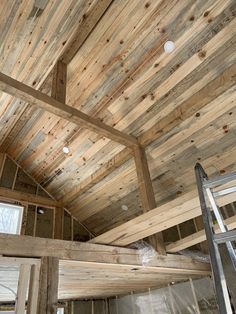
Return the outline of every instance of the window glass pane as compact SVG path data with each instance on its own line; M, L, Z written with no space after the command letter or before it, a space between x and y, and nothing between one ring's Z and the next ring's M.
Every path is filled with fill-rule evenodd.
M12 205L10 204L0 203L0 231L1 233L20 234L21 228L22 219L23 211L23 207L21 206Z

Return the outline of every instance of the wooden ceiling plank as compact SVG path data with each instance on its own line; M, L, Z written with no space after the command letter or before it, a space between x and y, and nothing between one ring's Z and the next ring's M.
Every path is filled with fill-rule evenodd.
M138 138L139 143L144 147L149 145L156 140L159 139L167 133L174 129L180 123L194 115L211 101L235 84L236 80L235 74L236 70L236 65L234 64L228 68L222 73L197 92L176 108L168 115L164 117L152 127ZM127 148L126 148L113 157L111 160L106 163L95 172L82 182L67 195L60 200L69 206L69 203L78 197L107 176L115 169L121 165L126 161L132 158L131 153L130 155ZM72 211L73 207L69 207Z
M119 153L115 155L115 157L110 160L101 167L94 173L88 177L65 195L64 197L60 199L61 202L68 205L68 208L70 208L69 204L76 198L83 194L85 192L94 185L102 180L105 176L110 174L115 169L119 168L123 163L131 158L132 150L131 148L125 148Z
M75 124L88 129L103 136L107 137L114 141L126 146L131 146L138 145L137 139L130 135L121 132L103 123L99 120L89 116L86 114L72 107L62 103L45 94L26 85L0 72L0 90L4 92L20 99L32 105L34 105L43 109Z
M72 60L91 32L96 26L99 21L103 15L109 7L113 1L114 0L100 0L96 2L96 3L92 8L92 10L87 13L83 16L82 20L77 29L66 50L60 59L62 61L66 64L69 64Z

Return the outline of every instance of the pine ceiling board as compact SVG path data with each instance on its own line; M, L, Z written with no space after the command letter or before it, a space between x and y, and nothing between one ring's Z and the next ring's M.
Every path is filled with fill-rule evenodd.
M104 164L108 161L115 155L121 151L123 147L118 146L110 141L108 145L110 147L108 148L109 153L105 153L100 150L94 154L94 155L87 159L86 157L89 155L90 151L87 151L83 154L78 156L78 158L75 158L75 153L72 157L70 163L66 162L64 166L62 165L65 176L58 177L56 182L54 181L47 187L53 191L55 190L58 194L58 198L65 196L75 188L75 190L80 182L83 182L91 173L91 175ZM76 165L75 172L73 176L70 170L71 162ZM91 167L90 161L93 160L93 164ZM69 186L68 184L69 180L72 180ZM97 142L93 145L95 146ZM51 168L54 170L54 167Z
M214 45L214 43L215 43L217 39L215 37L213 41L212 39L212 44L211 44L213 48L216 49ZM203 62L204 61L199 59L199 57L197 53L195 57L196 58L198 58L195 60L200 60L199 62ZM183 72L181 73L184 73L184 69L179 68L181 69L178 70ZM185 80L187 81L188 82L189 82L189 78ZM219 37L222 36L223 36L222 33L221 33ZM175 81L174 77L173 79L173 83ZM188 65L189 64L184 65L187 67ZM213 56L214 54L214 50L213 51ZM208 48L208 46L205 47ZM191 76L194 77L194 75ZM165 90L165 89L166 88L162 89ZM206 65L205 63L204 66ZM214 72L213 70L212 72ZM223 33L224 35L224 32ZM226 38L227 40L227 37ZM194 65L194 62L193 63Z
M156 24L158 24L158 20L160 15L160 11L165 15L165 11L157 10L158 18L157 16L151 17L152 23L152 27L149 31L149 38L147 35L144 31L146 29L138 29L138 31L136 27L135 34L135 36L139 38L142 34L142 38L146 38L146 43L142 42L138 43L136 37L135 40L135 45L139 45L134 47L137 49L131 51L132 45L129 50L126 47L127 44L126 43L129 39L130 38L125 39L123 44L121 44L125 47L123 49L125 54L123 59L122 62L126 61L125 57L128 58L132 57L133 61L137 63L137 61L140 62L140 54L139 50L141 50L141 55L146 52L142 50L144 47L149 54L150 52L150 36L152 36L152 40L156 43L159 42L159 46L160 48L161 44L158 39L159 39L157 35L152 31L156 28ZM116 67L114 74L110 69L105 68L104 70L107 78L108 84L113 84L115 78L116 81L117 79L117 74ZM117 62L116 57L114 58L114 62L111 61L108 65L111 64L111 66L115 66ZM148 24L149 23L150 17L146 19L146 24ZM171 9L172 3L169 3L169 7L167 8ZM132 69L134 65L130 64L130 68ZM104 85L106 86L105 87L110 89L112 87ZM155 5L159 6L159 2L158 1L156 5L156 2ZM104 82L104 79L101 79L102 83ZM152 7L153 3L151 3L150 7ZM166 6L166 3L162 4L164 6ZM104 88L102 88L102 92L104 92ZM185 4L184 0L181 3ZM170 13L171 18L173 13ZM86 96L87 95L83 93L82 95ZM140 11L142 9L141 5L140 7ZM89 90L87 87L87 92L89 92ZM87 103L90 102L88 98ZM125 71L121 69L123 73ZM128 51L124 50L126 48ZM108 79L112 77L113 79ZM182 5L183 9L184 5ZM110 49L106 49L106 51L108 50ZM119 42L119 40L116 41ZM120 57L119 54L118 57ZM121 74L124 75L124 73ZM110 46L110 41L109 44ZM143 76L143 71L142 74ZM117 90L117 85L116 88Z
M4 38L1 42L1 53L4 58L4 62L0 66L2 71L20 80L37 88L41 85L46 75L51 69L57 58L64 49L64 44L68 38L68 30L73 31L76 25L76 21L81 17L88 7L88 2L84 1L76 1L72 0L64 2L58 1L49 1L45 9L37 16L37 12L34 16L30 15L33 9L34 1L25 1L19 2L15 2L14 10L10 26L6 23L10 21L8 20L2 28L7 31ZM7 130L6 135L11 131L19 116L23 113L25 108L22 108L21 112L16 115L14 121L7 122ZM15 102L15 109L18 102ZM19 7L15 9L17 3ZM7 2L9 6L11 2Z
M206 64L203 65L205 66L202 66L203 69L207 69ZM217 39L214 39L212 45L214 48L214 44L216 40ZM191 82L190 81L189 77L188 79L186 79L187 82ZM210 71L211 75L213 72L213 74L215 74L215 70L213 71L212 72L212 73ZM221 55L222 55L222 54L221 50L220 52L217 53ZM202 74L198 76L194 73L196 75L194 76L201 77ZM227 40L227 39L226 35L224 38ZM221 33L218 35L223 36ZM193 73L192 76L193 77L194 77ZM216 65L216 60L215 63ZM197 74L197 71L196 72ZM199 86L198 87L199 89ZM53 186L53 183L52 184Z
M68 79L68 102L90 114L101 118L104 122L128 133L138 134L156 125L164 119L173 123L172 118L176 113L179 119L179 126L170 131L171 126L166 123L164 130L158 130L163 135L147 149L151 158L152 175L154 179L160 175L161 160L165 161L165 170L172 169L161 179L162 189L157 185L156 197L160 202L176 194L183 179L176 176L179 172L178 167L182 166L184 156L194 155L190 160L195 162L195 157L206 152L207 146L211 147L212 142L204 141L204 136L211 134L211 128L202 125L201 130L192 137L189 123L196 125L195 113L189 119L175 109L182 104L235 62L235 14L236 8L234 0L216 1L149 1L147 5L141 1L118 1L112 4L83 45L69 66ZM48 188L59 198L99 169L100 165L114 157L122 148L109 141L54 117L49 121L50 114L35 115L24 125L29 116L24 121L24 112L15 111L18 102L11 109L4 99L2 106L6 120L10 118L5 124L0 135L4 143L7 134L11 134L15 122L21 115L22 121L15 127L19 134L7 150L44 183L49 182ZM84 13L76 5L86 6L87 2L76 3L71 0L70 4L63 2L60 6L68 6L68 11L64 10L53 23L52 15L62 9L51 2L45 9L50 11L51 20L43 13L34 22L32 34L24 39L30 49L17 51L18 55L12 65L8 62L6 66L14 68L13 76L19 74L20 79L38 88L46 73L42 69L49 68L62 50L62 38L71 29L76 29L76 19ZM95 221L96 217L102 221L100 231L109 228L109 218L114 225L138 214L140 209L134 207L140 203L132 204L132 213L126 214L119 209L123 201L132 202L136 193L136 177L134 168L127 170L117 171L84 193L72 203L73 211L80 212L83 219L96 229ZM163 42L167 39L173 39L177 45L175 51L168 56L163 50ZM229 133L224 136L217 131L213 139L223 141L229 136L225 144L220 146L229 149L229 145L234 143ZM61 152L64 144L70 145L71 155L66 156ZM141 138L143 142L148 141L155 131L151 131ZM168 153L174 149L180 161L173 162L174 158ZM221 124L220 117L211 120L214 125ZM16 63L25 57L29 57L24 64ZM119 191L121 182L125 188ZM188 139L194 139L194 143L189 143ZM108 217L101 220L106 212ZM180 120L187 119L185 124ZM231 129L235 129L232 121ZM175 135L179 131L182 136ZM57 33L62 28L62 34Z
M188 138L198 131L198 136L203 134L202 128L208 125L226 112L231 110L234 106L232 100L234 93L234 87L233 87L218 97L214 100L202 110L200 117L191 117L185 121L178 125L177 132L174 130L171 138L168 132L164 137L163 141L154 147L153 151L149 150L156 166L161 167L163 162L168 162L168 158L172 158L173 152L175 152L176 158L185 150L189 148L190 153L195 156L198 152L193 149L191 151L191 146L195 146L191 142L192 138ZM136 187L133 183L136 178L136 173L134 167L132 173L131 171L129 177L125 180L126 173L122 173L120 169L116 171L118 174L117 178L114 178L114 173L91 189L77 200L77 207L75 201L72 209L74 214L78 214L79 218L83 220L88 218L91 213L95 214L95 210L97 212L108 205L109 199L118 199L132 191L132 189L136 189ZM122 182L123 179L125 183L125 189L120 192L118 182ZM215 132L215 137L211 137L213 141L217 140L217 132ZM152 168L150 163L151 173L157 173ZM212 131L211 128L206 136L211 135ZM96 201L96 206L92 206L95 199ZM174 178L171 184L175 184ZM185 138L187 141L183 145ZM182 123L182 129L179 127ZM235 49L233 45L231 49ZM223 107L221 104L225 102ZM160 195L156 198L159 199ZM222 131L220 134L224 134Z
M214 167L220 162L224 164L226 169L234 170L233 166L236 152L235 148L235 137L236 127L235 118L230 106L228 111L212 123L211 119L206 114L209 113L213 115L210 109L204 116L204 108L201 112L201 116L195 119L197 124L202 126L202 120L207 120L207 127L199 130L193 134L191 134L180 142L176 140L176 145L168 151L159 155L154 159L149 159L149 163L152 174L156 174L153 177L153 185L156 196L157 204L161 204L178 195L194 188L195 182L195 178L193 169L193 165L200 159L207 166L212 165L213 169L219 171L224 169ZM87 226L97 234L99 229L110 229L113 223L116 225L122 221L118 214L121 210L120 208L121 204L126 204L130 207L132 213L132 199L129 199L129 193L126 198L120 198L119 202L111 204L111 208L108 208L93 216L89 219L85 220ZM194 121L189 118L191 126L190 130L194 129ZM99 197L95 190L90 196ZM229 104L235 96L235 92L229 99ZM140 209L137 207L133 214L139 213ZM83 203L78 200L78 210ZM167 141L162 147L167 147L170 145ZM128 185L125 191L130 192L130 186ZM212 106L217 108L217 104L213 102ZM219 103L218 108L225 108ZM139 193L136 190L130 195ZM96 226L96 221L99 221L99 227ZM216 142L221 143L221 145L215 145ZM108 191L108 185L104 190ZM225 107L228 104L224 102ZM114 212L117 213L114 218ZM75 203L74 208L77 208ZM99 208L96 205L96 210ZM182 133L180 131L177 135Z
M148 95L148 94L152 94L152 87L151 87L155 82L156 81L160 82L159 72L157 76L156 74L157 70L152 66L157 63L153 62L152 65L151 71L155 75L147 80L147 76L146 73L148 72L142 72L142 77L138 80L140 81L139 86L136 83L136 81L132 84L130 88L134 85L134 89L132 91L132 88L130 94L125 92L124 90L124 95L121 95L120 100L121 98L121 104L120 108L122 108L122 110L118 111L118 119L121 119L120 115L122 114L123 118L129 112L130 112L133 107L134 106L139 104L140 103L144 109L145 111L145 107L142 98ZM163 66L168 63L169 60L173 59L173 55L168 57L163 60ZM116 127L120 127L117 124L120 120L116 120L114 116L113 121L115 124L116 122ZM157 58L156 62L157 62L163 59L163 55L162 53L159 59ZM116 103L116 99L109 108L111 110ZM169 76L169 72L168 71L169 67L166 67L165 72L166 70L167 76ZM177 21L175 21L175 25L181 24L182 23L177 23ZM182 59L183 57L184 56L189 56L186 54L182 54ZM132 103L132 98L134 98L135 103ZM190 34L194 33L194 28ZM177 35L176 41L178 44L178 39L177 41L178 36ZM112 111L113 115L116 112ZM122 126L122 122L121 120L121 124L120 128ZM135 106L135 111L137 111L136 107ZM191 39L187 37L189 41ZM162 66L160 66L160 70L158 72L160 71ZM132 112L129 114L132 115ZM152 99L153 95L151 95ZM140 112L141 116L142 112ZM149 85L146 84L149 83ZM175 58L176 60L176 55Z
M220 33L221 34L215 36L214 26L209 25L209 29L203 34L200 33L195 39L196 44L194 46L194 41L188 41L186 47L178 53L178 46L175 53L175 57L171 65L167 65L163 70L161 68L157 73L153 70L153 75L148 81L141 80L139 85L135 86L134 82L134 90L131 89L130 94L125 92L121 97L122 101L120 106L124 108L123 102L126 98L128 99L125 106L129 111L121 112L124 114L125 118L116 123L116 128L121 128L126 130L126 132L131 132L130 128L128 127L132 122L136 121L136 126L141 124L137 123L138 115L142 116L142 113L146 113L153 105L153 100L155 100L156 107L159 107L159 101L161 97L165 97L169 92L172 89L188 75L198 67L205 61L205 58L200 58L199 47L204 51L208 51L207 57L210 58L220 46L224 46L221 43L223 37L226 42L228 40L224 36L227 32L231 32L228 38L234 33L234 23L225 27ZM136 107L132 110L132 97L136 103ZM156 114L161 118L162 114L160 109ZM167 107L163 113L163 114L167 114ZM206 45L201 46L203 42L207 42ZM154 86L157 80L158 85ZM135 96L138 90L138 97ZM219 25L216 21L214 25ZM145 90L150 92L146 93L145 94ZM212 40L210 40L212 36L214 36ZM179 45L177 40L176 45ZM113 105L117 104L114 101ZM149 118L154 116L149 115ZM163 82L163 77L165 78Z
M202 160L204 167L210 176L218 175L224 172L229 173L236 170L235 161L236 152L235 145L235 141L232 146L232 141L228 143L230 147L224 147L222 152L213 151L209 157ZM167 205L171 201L175 202L181 199L181 206L187 206L186 209L193 208L194 200L193 194L197 197L195 186L194 176L192 166L193 162L186 168L186 162L190 156L186 157L188 158L183 158L183 164L179 166L179 173L174 174L177 176L182 174L182 182L186 182L186 177L190 180L187 186L179 186L179 191L168 200L163 203ZM168 224L166 221L166 226L163 225L161 228L163 230L167 229L171 226L193 218L200 214L200 208L198 207L188 212L187 210L184 214L179 211L179 216L174 217L174 212L172 211L168 217L165 211L164 217L168 220ZM160 232L159 226L161 226L161 218L159 218L159 224L153 227L153 223L149 222L152 220L143 219L143 222L141 222L141 215L139 219L144 230L152 232ZM140 239L147 236L147 234L142 233L138 223L133 225L134 234L138 235L140 231ZM132 232L131 227L133 220L129 220L130 226L126 226L127 233ZM118 237L120 236L116 233L116 229L109 231L113 232L107 236L110 240L113 233ZM137 240L138 238L136 235L136 239L132 239L130 243ZM235 138L235 129L231 131L234 133L233 137ZM215 142L210 149L216 147ZM191 206L187 204L189 200L191 202ZM119 242L119 245L124 245L124 243ZM158 203L157 209L161 208ZM106 239L104 243L108 243ZM155 180L154 182L154 189L155 187ZM119 225L122 226L121 222ZM185 198L188 196L187 200ZM97 216L97 221L99 218ZM106 234L104 232L104 237ZM172 221L172 217L174 220Z

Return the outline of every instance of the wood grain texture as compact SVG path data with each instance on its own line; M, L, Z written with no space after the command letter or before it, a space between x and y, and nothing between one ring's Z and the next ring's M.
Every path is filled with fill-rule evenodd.
M58 60L65 54L73 56L68 58L67 89L66 104L118 131L138 138L139 142L146 150L157 208L195 190L195 183L192 168L199 159L211 175L235 170L235 92L236 6L233 0L217 0L149 1L145 4L142 0L122 1L49 1L43 11L35 11L33 0L19 2L10 1L1 3L0 25L4 31L0 34L1 44L0 72L49 95L52 78L49 74ZM138 185L134 163L128 149L74 123L44 111L22 103L3 93L0 97L0 151L6 151L26 169L57 199L63 200L73 215L82 220L94 234L99 235L136 217L144 211L138 192ZM163 47L166 40L174 40L176 48L171 54L165 54ZM65 155L62 150L65 145L70 148L70 154ZM127 211L120 209L124 203L129 207Z
M176 281L183 281L191 277L196 278L209 275L210 271L210 264L199 262L188 257L168 254L167 256L155 255L144 268L138 250L96 245L93 244L35 238L20 236L0 235L0 238L5 241L5 247L0 243L1 251L5 254L12 255L12 253L16 255L20 254L22 258L8 257L0 258L0 267L8 266L8 271L0 274L1 283L5 284L7 280L10 287L17 285L17 268L21 264L28 267L30 262L38 267L39 258L24 258L30 256L30 254L41 258L41 273L39 287L39 292L38 313L50 313L49 305L55 305L57 284L55 280L55 286L53 289L53 283L58 267L57 269L59 256L59 275L58 298L60 300L86 298L97 298L107 296L113 296L134 291L138 291L154 287L159 287L165 285L174 279ZM5 300L12 300L13 296L9 291L6 292L0 288L0 301ZM34 250L28 246L29 240L34 246ZM18 250L14 249L18 244ZM50 296L50 287L52 294L54 295ZM114 257L109 259L109 255ZM53 278L49 275L53 273ZM45 253L48 257L43 256Z
M156 208L156 202L151 179L147 160L145 149L141 147L136 147L138 148L134 148L134 158L135 162L138 181L139 191L142 204L144 209L144 213L153 209ZM162 233L159 233L155 235L151 235L148 239L151 245L161 254L166 254Z

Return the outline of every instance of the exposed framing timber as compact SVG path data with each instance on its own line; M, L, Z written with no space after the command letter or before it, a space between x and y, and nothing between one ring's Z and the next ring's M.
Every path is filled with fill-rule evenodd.
M104 264L111 265L136 265L143 269L142 261L140 258L138 250L119 247L107 246L89 243L87 242L76 242L41 238L37 238L26 236L21 236L4 234L0 234L0 251L2 255L11 256L32 257L32 256L40 258L46 256L56 257L60 260L72 260L81 262L98 264L99 267ZM202 263L196 263L187 257L170 254L163 256L158 255L150 261L148 267L157 267L164 273L171 271L176 272L176 268L186 270L187 274L191 270L200 275L209 272L209 265ZM20 262L24 264L24 259L20 258ZM26 258L25 261L28 264L30 259Z
M8 200L12 201L12 200L24 203L27 203L40 206L44 206L49 208L53 208L58 205L58 202L49 198L43 197L44 196L34 195L29 193L21 192L14 190L13 190L6 188L0 187L0 198L3 200Z
M56 239L63 239L64 219L64 208L62 207L58 207L58 205L55 209L55 222L53 238Z
M0 90L8 94L18 98L25 102L30 104L41 108L66 120L80 126L88 129L100 135L108 138L123 145L127 146L131 146L138 145L138 142L136 138L132 136L119 131L105 124L99 120L89 116L73 107L67 105L39 91L34 89L29 86L14 79L0 72Z
M19 275L17 292L16 301L15 312L16 314L20 314L24 313L25 309L27 295L27 291L29 282L29 280L31 265L29 264L23 264L21 265L20 266L20 270Z
M148 164L147 158L146 154L145 149L139 146L139 147L134 148L134 158L135 162L138 181L140 197L142 202L144 212L150 211L156 207L156 202L151 179ZM155 247L160 254L165 254L165 248L162 233L158 233L154 235L151 235L148 239L150 243L151 244Z
M40 271L40 265L38 264L36 264L31 266L30 279L28 296L27 309L27 314L35 314L37 310L38 300L39 289Z
M202 242L206 240L205 230L204 229L181 239L166 246L167 251L171 253L174 253L182 250ZM225 222L225 223L228 227L231 230L236 228L236 216L232 216L232 217L226 219ZM220 230L218 226L216 226L215 231L216 233L220 232Z
M63 103L67 102L66 101L66 93L67 73L67 65L61 61L58 61L55 66L54 69L53 73L52 88L51 96L55 99Z

